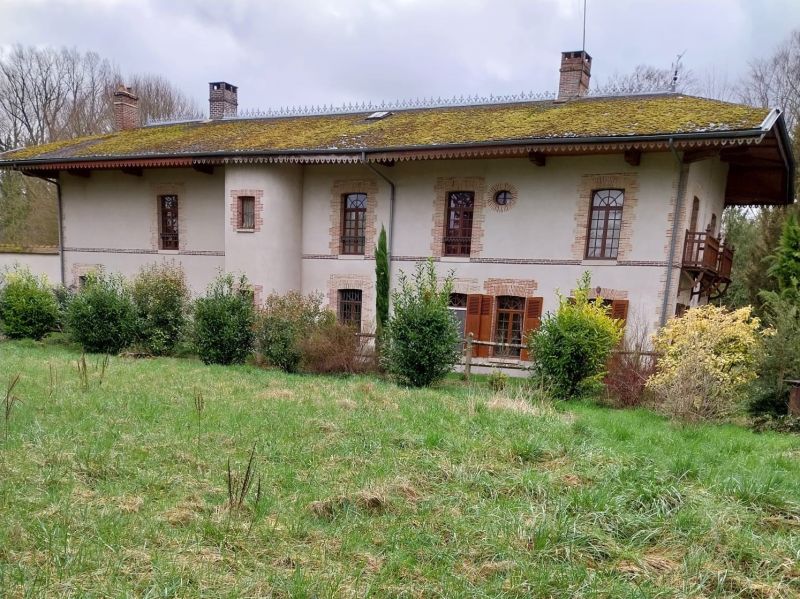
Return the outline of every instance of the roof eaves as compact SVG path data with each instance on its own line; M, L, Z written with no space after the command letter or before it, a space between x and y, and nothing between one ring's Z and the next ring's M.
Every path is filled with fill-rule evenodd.
M361 154L385 154L395 152L442 151L489 147L542 146L561 146L595 144L614 144L660 142L666 142L670 140L720 140L753 138L755 142L769 130L763 128L771 117L771 113L757 129L633 135L567 137L526 138L450 144L344 148L268 150L240 152L233 152L228 150L176 153L156 153L122 156L109 155L105 156L59 157L32 158L17 160L3 160L0 154L0 169L14 169L54 163L63 164L73 164L122 161L127 160L200 159L216 158L279 157L306 157L313 161L317 161L326 156L352 156L356 162Z

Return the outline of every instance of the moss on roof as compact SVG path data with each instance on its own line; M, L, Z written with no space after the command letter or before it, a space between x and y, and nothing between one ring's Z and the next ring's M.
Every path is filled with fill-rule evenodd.
M475 144L534 139L582 138L596 136L622 136L729 131L758 128L769 110L682 95L661 95L582 99L561 103L551 101L511 104L420 109L396 111L383 120L365 121L367 113L197 122L155 126L59 142L0 154L0 162L31 159L107 158L133 156L175 156L207 152L236 154L249 152L359 150L464 144Z

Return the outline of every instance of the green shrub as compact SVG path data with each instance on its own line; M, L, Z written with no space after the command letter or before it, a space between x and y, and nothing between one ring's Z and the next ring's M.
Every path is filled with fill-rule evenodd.
M189 304L189 291L182 268L176 264L163 263L149 265L142 268L133 280L132 293L137 315L137 335L138 341L146 351L154 355L162 355L171 353L184 334Z
M60 284L52 289L58 308L57 329L61 331L65 331L67 327L67 317L69 304L76 294L75 290Z
M58 303L45 277L38 277L22 266L4 273L0 282L0 331L9 338L25 338L40 339L55 328L58 318Z
M448 308L450 294L452 290L452 275L448 276L440 288L433 263L429 260L417 265L416 273L410 282L401 272L399 279L399 288L394 294L394 312L387 325L381 350L381 361L386 370L400 383L417 387L428 386L444 378L458 361L460 355L459 346L460 339L456 323Z
M195 348L201 360L207 364L230 364L243 363L251 352L253 341L253 327L255 310L253 304L253 291L244 274L237 280L230 274L221 274L208 286L205 296L197 299L194 304L194 318L193 337Z
M490 373L488 380L488 384L490 388L493 392L499 392L503 391L506 387L508 382L508 375L497 369L495 369Z
M549 313L543 318L541 326L535 334L529 336L528 342L534 365L534 373L550 385L554 396L564 399L572 398L591 385L597 385L602 379L611 351L622 339L622 323L611 318L608 307L603 305L601 297L590 301L590 276L587 271L580 279L573 298L559 296L559 305L555 313Z
M67 326L71 337L87 351L99 353L116 353L132 344L135 340L136 328L136 315L129 287L120 275L105 275L101 273L89 273L83 288L70 300L67 312Z
M748 410L752 415L764 414L781 415L786 414L788 405L789 387L785 381L789 379L796 380L800 379L800 302L795 294L785 288L781 293L775 292L762 293L764 321L769 327L770 334L764 336L764 350L761 355L757 370L758 378L754 381L751 389Z
M284 295L272 294L267 297L256 319L255 332L255 341L256 351L271 364L287 372L295 372L299 369L303 354L301 346L303 340L310 336L315 327L335 322L335 315L322 307L322 294L305 295L294 291Z

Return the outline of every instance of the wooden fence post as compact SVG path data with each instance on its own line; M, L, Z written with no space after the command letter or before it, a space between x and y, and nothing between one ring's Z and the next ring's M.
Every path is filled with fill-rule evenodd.
M473 350L473 333L469 333L466 337L465 350L464 380L469 381L471 373L471 365Z

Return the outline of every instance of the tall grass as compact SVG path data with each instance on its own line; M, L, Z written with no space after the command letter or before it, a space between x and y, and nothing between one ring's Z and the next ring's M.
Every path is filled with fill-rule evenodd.
M25 342L0 343L0 381L20 376L12 391L25 402L15 403L8 440L0 447L0 596L233 596L724 597L788 597L800 594L797 566L800 489L800 439L796 436L754 433L734 426L674 424L646 410L612 410L581 402L549 403L513 380L495 394L485 382L462 383L453 376L435 389L404 389L366 375L346 378L292 375L245 366L205 366L193 360L111 357L101 386L99 357L85 356L91 381L86 390L74 374L51 384L51 372L73 372L80 354L66 348Z

